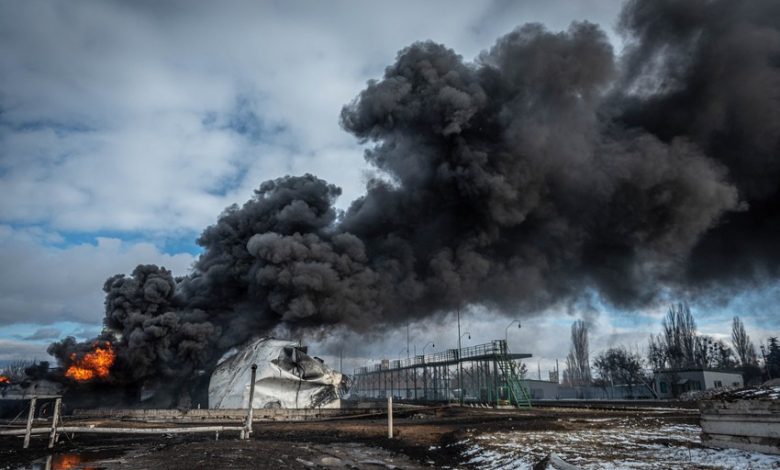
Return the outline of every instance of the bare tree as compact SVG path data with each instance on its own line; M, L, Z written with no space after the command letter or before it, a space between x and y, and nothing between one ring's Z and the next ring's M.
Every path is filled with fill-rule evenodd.
M732 369L736 368L738 364L734 356L732 349L722 340L717 340L714 344L714 367L720 369Z
M517 374L521 377L519 378L525 379L528 373L527 365L524 363L518 360L517 365Z
M737 365L730 347L724 341L705 335L695 336L696 348L694 366L705 368L726 369L732 369Z
M17 360L8 364L0 371L0 375L8 378L12 382L18 382L23 380L26 376L25 369L35 365L35 361L31 360Z
M581 320L577 320L572 324L571 331L571 338L572 344L566 360L567 369L564 377L566 382L570 385L588 385L591 381L591 376L589 360L588 331L585 322Z
M648 341L647 357L649 365L655 370L660 370L666 368L667 354L663 336L661 335L656 336L651 334Z
M693 364L700 367L707 368L714 367L713 364L714 363L716 354L715 339L710 336L702 335L695 337L695 350Z
M570 351L566 358L566 368L563 372L563 384L567 386L573 386L578 385L577 370L575 363L574 354Z
M604 382L608 381L611 385L615 384L627 386L628 390L629 396L633 397L634 387L641 384L644 385L644 376L642 370L642 361L641 356L637 353L630 351L624 347L618 347L616 348L611 348L596 357L594 364L603 383L602 387L607 386Z
M736 352L737 359L738 359L741 366L744 367L757 364L757 357L755 347L747 333L741 320L738 316L734 316L732 324L732 331L731 335L733 348Z
M687 303L679 303L676 305L672 305L662 323L663 327L663 338L668 362L671 367L676 369L695 366L697 362L696 325Z

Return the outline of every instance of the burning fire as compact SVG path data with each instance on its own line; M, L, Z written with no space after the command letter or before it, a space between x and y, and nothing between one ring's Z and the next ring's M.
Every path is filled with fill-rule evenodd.
M10 384L10 378L6 376L0 375L0 384Z
M104 378L108 377L111 367L115 360L115 354L110 342L105 342L102 347L97 343L94 344L94 350L86 354L79 360L76 353L71 354L71 359L74 363L65 371L65 376L78 381L85 381L97 378Z
M83 461L80 455L74 454L63 454L59 455L54 455L51 464L52 470L70 470L74 469L89 470L95 470L95 467L89 466L83 466Z

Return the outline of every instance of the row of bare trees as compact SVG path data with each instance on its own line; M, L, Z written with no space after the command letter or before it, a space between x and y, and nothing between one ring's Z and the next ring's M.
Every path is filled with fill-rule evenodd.
M732 324L732 348L722 340L698 333L696 323L688 305L683 302L671 306L662 323L662 332L657 335L650 335L648 346L648 361L653 369L711 368L718 369L733 369L738 367L758 364L754 346L746 332L743 324L738 317L734 317Z
M632 351L622 346L608 349L597 356L593 363L596 378L592 378L588 347L588 327L582 320L575 321L571 328L571 346L566 361L566 369L563 374L563 383L568 386L601 385L627 385L630 391L634 385L650 382L645 370L701 368L741 370L745 383L754 383L780 374L780 348L775 341L762 349L764 357L764 370L760 366L755 345L750 338L740 318L734 316L731 327L731 346L722 340L698 333L695 320L687 303L672 304L662 322L662 332L649 337L646 359L637 351ZM778 374L772 374L775 357L778 362Z
M563 381L564 385L575 387L594 385L599 386L605 389L615 385L627 385L629 394L633 394L633 387L637 384L642 384L646 382L641 355L637 352L632 352L624 347L611 348L595 357L593 368L598 376L592 377L589 355L588 330L586 323L579 319L571 325L571 345L569 353L566 359L566 369L563 374Z
M0 376L4 377L8 382L13 383L21 382L26 376L26 369L34 366L36 362L32 360L16 360L5 365L0 371Z

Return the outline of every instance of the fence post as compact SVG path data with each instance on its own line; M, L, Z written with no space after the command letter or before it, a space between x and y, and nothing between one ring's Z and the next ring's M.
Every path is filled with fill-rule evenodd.
M57 429L61 411L61 397L57 397L55 400L50 438L48 447L52 449L57 440Z
M25 436L23 446L24 449L28 448L30 442L31 430L34 418L37 397L33 396L30 402L30 406L29 410Z
M391 439L393 438L393 399L390 395L387 400L387 404L388 426L388 438Z

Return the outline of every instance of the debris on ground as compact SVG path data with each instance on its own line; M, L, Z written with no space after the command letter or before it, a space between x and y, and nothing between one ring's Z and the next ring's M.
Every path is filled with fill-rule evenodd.
M532 470L580 470L579 468L565 461L555 454L550 452L545 458L540 461L534 466Z

